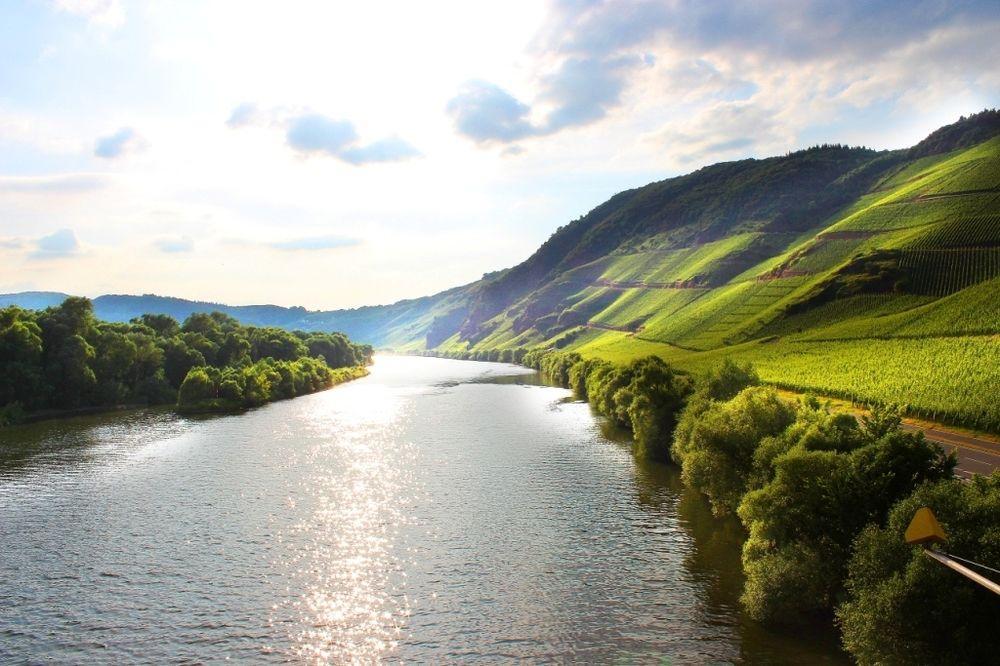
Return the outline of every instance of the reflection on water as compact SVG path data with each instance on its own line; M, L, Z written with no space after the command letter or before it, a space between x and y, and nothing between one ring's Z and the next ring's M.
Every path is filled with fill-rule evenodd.
M540 385L536 376L514 366L406 357L380 357L371 376L326 392L272 405L241 415L192 421L163 412L142 412L40 424L0 432L0 600L0 661L42 660L104 662L232 659L317 662L537 660L812 663L841 661L827 633L813 632L801 642L763 631L738 612L740 525L712 519L703 500L682 488L674 468L636 463L617 434L604 431L585 404L568 401L568 391Z

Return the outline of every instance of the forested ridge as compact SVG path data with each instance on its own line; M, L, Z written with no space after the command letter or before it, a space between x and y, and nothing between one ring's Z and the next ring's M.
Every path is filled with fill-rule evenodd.
M353 343L344 334L291 331L273 327L243 326L234 318L219 312L192 314L181 323L164 314L146 314L125 323L103 322L94 316L92 302L86 298L69 297L59 305L35 312L12 306L0 310L0 423L15 422L27 415L124 405L177 404L181 409L204 410L246 407L316 391L357 375L357 369L371 363L372 347Z

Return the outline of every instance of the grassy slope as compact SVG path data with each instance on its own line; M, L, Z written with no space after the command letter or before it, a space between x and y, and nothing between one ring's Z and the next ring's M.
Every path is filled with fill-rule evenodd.
M651 249L613 254L602 258L600 279L615 282L617 288L591 283L551 304L555 313L568 303L585 313L591 328L579 328L565 349L618 361L654 353L685 369L697 372L726 357L753 361L765 380L793 388L869 400L895 401L911 405L915 413L995 428L1000 422L1000 402L995 399L1000 381L1000 136L972 147L917 159L894 169L863 195L805 233L782 236L782 249L733 274L748 249L764 235L758 231L739 233L708 243L674 247ZM909 276L900 294L891 287L801 306L834 276L842 276L855 257L890 251L894 268ZM492 334L472 344L454 337L439 348L445 352L553 344L566 331L513 330L506 312L495 319ZM663 283L689 280L702 288L662 288ZM598 329L595 325L622 327L632 333ZM659 283L658 289L635 285Z

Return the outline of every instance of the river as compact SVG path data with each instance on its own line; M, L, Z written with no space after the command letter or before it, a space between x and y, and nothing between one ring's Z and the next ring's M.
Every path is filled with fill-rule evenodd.
M541 385L535 373L512 365L379 355L370 376L321 393L273 404L239 415L193 419L153 410L44 422L0 431L0 662L82 663L217 661L332 662L588 661L626 663L846 663L830 630L771 633L750 621L738 611L740 526L713 518L702 499L683 488L674 467L636 463L622 438L606 432L585 403L572 401L567 390Z

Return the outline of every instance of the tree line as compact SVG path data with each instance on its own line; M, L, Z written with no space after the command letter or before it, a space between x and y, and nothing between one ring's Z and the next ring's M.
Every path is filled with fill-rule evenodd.
M251 406L324 388L352 374L344 371L371 363L372 347L353 343L341 333L311 333L267 327L242 326L236 319L220 312L191 314L182 324L167 315L147 314L122 324L97 320L89 299L71 296L60 305L36 312L13 306L0 309L0 424L16 421L26 414L131 404L151 405L176 403L182 408Z
M1000 606L990 593L923 556L919 548L905 545L903 532L919 506L931 506L949 535L948 553L995 566L1000 559L1000 472L965 483L953 477L956 458L918 432L903 431L899 409L879 406L861 418L833 411L812 396L790 403L762 383L752 366L726 362L698 378L676 371L655 355L623 365L558 351L520 349L501 352L496 359L516 361L540 371L547 380L568 388L610 421L633 432L636 455L680 465L683 481L706 496L715 514L737 514L746 530L742 559L746 580L741 602L746 612L757 621L789 627L816 616L837 622L845 648L861 663L989 663L1000 650Z

